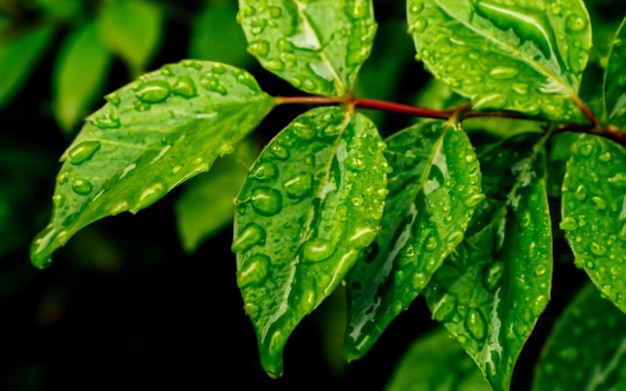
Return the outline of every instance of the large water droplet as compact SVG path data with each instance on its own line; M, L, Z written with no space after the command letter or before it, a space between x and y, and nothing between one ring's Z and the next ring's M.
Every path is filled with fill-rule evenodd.
M496 66L489 71L489 75L493 78L498 80L509 79L514 77L518 74L518 69L514 67L508 66Z
M136 96L139 100L145 103L152 104L161 102L167 99L170 94L170 87L168 82L164 80L149 80L138 83L139 84L135 90Z
M350 244L358 249L362 249L368 247L376 237L378 233L378 229L375 228L368 225L365 225L360 227L355 228L354 233L349 239Z
M466 316L465 321L465 327L473 337L477 340L482 341L486 336L486 322L482 313L478 309L474 308L469 310Z
M253 209L258 213L265 216L272 216L280 212L282 208L282 195L278 190L267 187L258 187L253 190L250 198Z
M222 85L219 77L209 73L210 74L204 74L200 77L199 81L202 87L207 90L213 92L217 93L223 96L227 94L227 89Z
M74 192L80 195L87 195L92 191L93 187L92 183L89 181L85 179L74 179L71 186Z
M562 230L566 231L570 231L575 230L578 226L576 219L573 217L566 217L560 222L559 226Z
M231 247L232 251L236 253L244 252L256 245L259 245L264 243L266 237L266 233L264 229L259 225L255 223L251 223L238 233L235 238Z
M272 181L278 177L278 169L274 163L268 162L257 165L252 174L252 177L261 181Z
M271 260L266 254L256 253L247 258L243 263L237 274L237 283L240 288L251 284L260 284L264 282L268 276Z
M293 198L299 199L304 197L311 193L313 186L313 178L311 174L303 173L295 176L288 180L284 183L285 191L288 197Z
M185 98L191 98L196 96L197 94L196 86L193 80L190 76L186 75L179 75L176 80L172 89L172 93L176 95L181 96Z
M248 52L256 57L266 58L269 53L270 47L270 46L268 42L264 40L257 40L251 42L248 47Z
M80 143L72 147L68 152L68 156L71 164L75 165L79 165L91 159L97 151L101 146L101 142L94 140L88 140Z
M332 243L325 239L319 238L315 238L306 242L303 247L303 254L304 260L311 262L317 262L322 261L329 258L334 251L334 247Z
M140 195L138 201L136 205L132 211L134 212L147 207L155 202L163 196L166 192L166 186L162 183L155 183L144 190Z
M492 292L496 290L500 285L502 279L504 268L504 264L500 261L495 261L484 267L483 274L482 278L484 287L487 291Z

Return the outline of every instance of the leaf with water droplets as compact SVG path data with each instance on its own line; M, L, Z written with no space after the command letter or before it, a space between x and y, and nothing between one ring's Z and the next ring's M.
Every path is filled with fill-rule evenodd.
M623 148L614 142L596 136L582 135L572 148L573 152L567 164L562 190L562 220L560 226L565 231L568 242L574 253L576 266L583 268L597 288L622 311L626 312L626 245L626 175L623 170L626 165L626 153Z
M55 63L55 70L53 78L53 109L58 124L66 134L71 134L77 124L88 114L88 110L100 94L111 60L111 56L98 37L96 25L93 21L75 30L66 39Z
M392 377L384 390L391 391L410 391L455 390L490 391L491 387L483 378L481 373L471 359L453 339L445 329L441 329L415 340L401 359L395 369Z
M446 0L408 0L407 7L409 30L414 39L418 57L434 75L449 84L457 92L471 99L475 109L511 110L558 121L577 119L581 117L571 98L577 96L582 73L586 66L591 42L591 30L589 17L582 0L561 0L555 3L545 0L529 1L513 0L504 4L498 1Z
M312 311L331 293L361 254L377 236L386 193L386 175L388 167L383 155L384 144L374 125L365 116L345 111L337 107L322 107L307 112L296 119L268 144L254 165L236 201L235 236L232 248L237 254L237 274L246 312L250 317L256 330L262 365L271 376L282 375L282 352L289 336L301 320Z
M624 27L626 23L626 19L624 19L617 32L613 42L607 66L605 71L603 83L604 85L604 103L609 122L622 129L626 129L626 77L624 74L624 69L626 65L626 28Z
M35 238L31 248L31 258L36 267L48 266L51 254L81 228L101 218L127 211L136 212L155 202L176 186L199 173L207 171L217 157L232 152L233 146L254 129L274 105L274 99L261 91L253 77L245 71L218 63L186 60L180 63L167 65L160 70L150 73L106 96L109 103L91 115L74 141L62 156L64 163L58 176L54 197L54 209L50 225Z
M262 66L302 90L314 94L330 96L341 96L351 91L354 85L359 69L370 53L377 26L373 14L372 0L305 1L301 0L240 0L239 20L248 39L248 51L258 59Z
M442 322L474 360L495 390L508 390L516 360L537 319L544 310L549 298L552 272L552 248L551 225L546 189L546 166L542 139L534 145L536 138L523 136L497 144L494 148L486 148L479 155L482 170L483 188L487 196L475 212L464 240L433 276L424 293L434 319Z
M532 389L536 391L564 389L578 390L626 390L626 316L608 301L603 299L593 285L587 284L578 294L559 318L548 339L538 363Z
M393 170L389 177L389 192L382 221L382 231L367 251L367 255L354 266L347 278L348 324L345 340L344 354L348 360L360 358L368 351L395 317L406 309L428 283L433 274L462 239L473 211L485 197L481 190L481 176L477 158L467 136L458 126L438 121L433 121L413 126L389 138L385 156Z

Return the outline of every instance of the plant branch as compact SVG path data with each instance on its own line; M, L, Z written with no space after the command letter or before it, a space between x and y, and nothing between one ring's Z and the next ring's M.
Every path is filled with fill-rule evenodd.
M448 119L456 110L439 110L423 108L414 106L378 100L366 99L356 99L354 103L356 107L378 110L421 117L427 118Z

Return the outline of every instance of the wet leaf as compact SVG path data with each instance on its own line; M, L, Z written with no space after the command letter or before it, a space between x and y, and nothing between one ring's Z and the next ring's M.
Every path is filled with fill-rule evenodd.
M258 59L262 66L302 90L314 94L330 96L342 96L352 90L360 67L369 56L376 30L371 0L302 1L298 0L240 0L239 20L248 39L248 51Z
M545 183L546 167L542 140L531 148L523 148L528 144L523 137L496 145L479 155L483 177L483 190L488 196L476 210L465 239L434 275L424 294L435 319L443 323L476 363L495 390L508 390L515 364L523 346L549 299L552 271L552 249L551 226ZM520 160L517 151L524 151L525 156Z
M300 321L323 301L337 286L365 248L373 241L378 232L386 192L386 178L387 164L383 156L384 145L374 125L364 115L347 112L337 107L324 107L309 111L296 119L268 144L255 164L238 197L235 220L235 237L232 248L237 254L237 277L244 301L244 308L255 326L263 368L272 376L280 376L282 372L282 352L289 336Z
M64 162L58 177L53 201L54 207L51 223L35 239L31 248L31 259L37 267L47 267L51 254L81 228L101 218L129 210L134 213L152 204L176 186L199 173L207 171L217 157L233 152L233 146L254 129L274 105L274 99L261 91L253 77L245 71L218 63L186 60L180 63L167 65L160 70L147 74L106 97L109 103L91 115L79 134L61 158Z
M626 175L623 170L626 165L626 153L622 147L611 141L596 136L582 135L572 148L573 152L567 164L562 191L562 219L560 226L566 233L566 237L575 257L575 264L586 272L592 281L605 296L624 312L626 312L626 231Z
M73 129L87 114L88 110L100 94L111 60L110 54L99 39L95 23L88 23L72 32L66 39L57 57L53 79L53 103L54 113L58 124L66 134L70 134Z
M555 3L545 0L530 1L514 0L506 4L496 1L446 0L425 1L421 0L409 0L407 4L409 30L414 39L419 59L423 61L429 71L453 87L455 91L471 99L476 109L506 109L559 121L580 118L580 114L570 98L577 95L582 73L586 66L591 42L591 31L589 17L582 0L563 0Z
M462 239L474 209L484 198L480 188L481 177L477 158L467 137L457 126L449 123L431 122L413 126L389 138L385 156L393 170L389 177L389 192L382 221L383 230L368 249L366 257L357 263L349 274L347 281L349 321L346 333L344 354L348 360L360 358L371 348L386 328L397 315L406 309L428 283L433 274Z
M625 18L617 32L614 40L612 46L607 67L604 76L604 103L609 122L622 129L626 128L626 76L623 71L626 65L626 29L624 26L626 22Z
M491 387L483 378L481 373L471 359L445 329L441 329L415 340L401 359L395 369L392 377L386 388L387 391L430 391L434 390L443 391L490 391Z
M560 317L552 331L537 366L537 370L533 385L533 391L574 389L589 390L619 390L626 389L626 316L613 306L609 301L602 299L593 285L587 284L579 293Z

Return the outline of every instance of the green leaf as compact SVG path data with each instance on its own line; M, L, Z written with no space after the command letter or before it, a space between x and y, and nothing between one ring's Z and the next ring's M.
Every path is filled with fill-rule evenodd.
M400 363L396 366L392 377L385 389L389 391L430 391L434 390L441 391L490 391L491 387L482 377L481 373L471 359L445 329L441 329L415 340L401 359Z
M603 84L604 94L604 104L606 113L607 113L609 122L620 128L626 128L626 77L624 74L624 68L626 65L626 48L625 44L626 38L626 17L617 31L611 50L607 67L605 71Z
M360 358L371 348L386 328L397 315L406 309L428 283L436 270L462 240L473 210L484 198L480 186L481 179L478 161L467 136L454 123L430 122L413 126L389 138L385 156L393 170L389 177L389 192L382 221L383 230L367 251L369 255L355 265L347 278L349 319L345 341L344 354L348 360Z
M553 329L538 363L533 391L574 389L587 390L626 390L626 316L620 312L609 302L601 298L596 289L589 283L578 294L561 316Z
M140 0L123 0L121 1L107 2L105 7L99 15L98 21L100 38L107 48L118 55L129 65L132 75L136 76L144 72L148 63L152 58L161 40L163 17L162 9L154 3Z
M45 54L45 49L53 39L54 31L51 26L45 25L33 29L11 38L3 37L0 41L0 84L0 109L9 102L9 101L27 79L40 57Z
M574 253L576 266L583 268L597 288L622 311L626 313L626 235L626 177L624 170L626 163L626 153L623 147L611 141L596 136L582 135L574 145L572 155L567 164L562 191L562 219L560 226L566 233L566 237Z
M332 96L341 96L352 91L359 69L370 53L377 26L373 14L372 0L344 0L322 1L284 0L240 0L239 20L248 40L248 51L257 58L263 67L289 82L298 89L314 94Z
M234 153L216 160L210 172L196 177L187 183L175 206L179 236L184 250L188 253L194 252L204 240L216 233L233 220L234 212L233 202L246 178L248 173L248 169L258 154L258 148L252 141L243 142L239 145Z
M255 326L263 368L272 376L280 376L282 372L282 353L288 337L300 321L323 301L341 281L365 248L373 241L380 228L379 224L386 194L386 173L388 167L383 155L384 144L375 127L365 116L345 111L337 107L321 107L301 115L268 144L255 164L237 200L233 249L237 254L237 277L244 301L244 308Z
M31 248L31 258L36 267L46 267L50 262L50 255L81 228L101 218L129 210L134 213L154 203L177 185L201 172L207 171L217 156L232 152L233 146L257 126L274 105L274 99L261 91L253 77L243 70L217 63L186 60L180 63L164 66L161 70L150 73L107 96L108 103L90 117L75 140L62 157L64 163L58 176L54 197L54 208L51 222L35 239Z
M57 57L53 79L53 106L55 117L61 128L67 134L71 133L74 126L88 114L87 112L101 91L111 60L111 56L99 39L97 32L96 24L92 22L80 27L72 32L66 39Z
M544 310L549 298L552 272L552 249L551 226L545 183L546 168L543 147L544 138L532 148L527 148L527 142L518 138L496 146L479 155L483 177L483 189L488 196L477 209L465 240L434 275L424 294L435 319L442 322L474 360L495 390L508 390L516 360L537 319ZM518 151L523 151L527 155L520 161Z
M528 1L514 0L504 3L496 1L446 0L408 0L407 5L409 29L414 39L419 58L423 60L428 70L453 87L455 91L471 99L476 109L511 110L559 121L580 118L580 114L571 98L577 96L581 75L586 65L591 44L591 30L589 17L582 0L566 0L555 2L544 0Z

